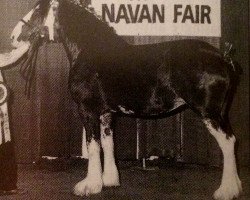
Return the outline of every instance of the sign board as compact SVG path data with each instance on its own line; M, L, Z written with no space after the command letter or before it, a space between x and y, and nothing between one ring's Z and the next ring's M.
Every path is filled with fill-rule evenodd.
M97 13L97 14L101 16L103 20L107 22L116 30L117 34L127 36L133 36L137 35L146 36L196 36L221 37L221 0L92 0L92 5Z

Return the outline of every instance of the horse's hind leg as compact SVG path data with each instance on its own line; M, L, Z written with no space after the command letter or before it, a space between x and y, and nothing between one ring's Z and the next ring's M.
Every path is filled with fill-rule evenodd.
M88 153L89 157L88 166L88 170L86 178L75 185L74 190L74 194L75 194L79 196L87 196L91 194L95 194L101 192L103 183L102 180L102 170L100 156L100 121L98 115L93 114L92 112L86 111L86 110L83 105L80 105L79 108L80 115L86 130L87 144Z
M230 125L226 126L225 125L222 118L221 120L204 119L204 122L206 126L209 131L214 137L218 143L219 146L222 151L223 155L223 173L220 187L216 190L214 194L214 198L217 200L230 200L238 197L242 190L241 182L238 176L236 165L236 161L235 157L234 146L236 140L234 134L227 132L230 131Z
M105 113L107 114L103 114L100 118L101 122L100 130L101 128L101 142L104 154L104 162L103 181L103 185L106 186L118 186L120 185L119 180L119 176L117 168L115 161L114 152L113 132L113 131L111 123L112 121L112 117L111 113Z

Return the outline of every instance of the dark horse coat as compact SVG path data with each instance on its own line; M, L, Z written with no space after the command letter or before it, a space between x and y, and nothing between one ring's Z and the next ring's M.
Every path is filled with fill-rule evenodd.
M181 40L162 43L137 46L129 45L106 24L97 17L82 1L72 0L43 0L38 3L31 18L23 22L28 31L18 34L14 34L13 39L30 40L33 43L37 44L41 35L46 40L42 23L53 12L53 25L57 30L58 40L63 42L72 66L69 77L69 87L73 97L78 106L81 119L86 130L89 161L87 177L75 186L74 193L81 196L100 192L103 186L119 186L119 177L114 158L114 145L113 140L112 117L119 113L131 116L145 118L155 118L166 117L188 107L199 115L211 134L215 137L224 155L224 167L221 185L214 195L216 199L228 200L237 197L241 191L241 184L237 173L234 152L235 139L228 120L228 112L238 77L238 68L228 55L223 56L220 51L207 43L196 40ZM102 146L104 154L104 168L103 173L100 160L100 150ZM53 32L49 28L50 38ZM40 25L34 26L34 21Z

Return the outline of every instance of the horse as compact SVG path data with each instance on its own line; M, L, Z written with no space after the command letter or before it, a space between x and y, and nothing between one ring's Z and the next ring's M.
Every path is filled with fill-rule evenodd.
M81 196L100 193L103 187L120 186L119 175L114 155L113 126L112 119L118 115L124 115L139 118L154 119L167 117L176 112L189 108L197 114L206 126L209 132L216 140L223 154L223 172L221 184L212 197L216 199L230 200L238 197L242 190L241 182L238 175L234 150L236 139L233 133L228 116L230 107L240 73L237 64L229 55L229 51L223 54L216 48L205 42L193 39L179 40L154 44L140 45L131 45L124 41L107 23L103 22L90 6L85 1L73 0L40 0L30 12L18 23L11 36L12 41L15 46L21 42L30 41L30 49L24 63L23 71L29 78L33 73L35 52L41 41L59 41L63 43L71 64L69 79L69 88L73 98L77 104L81 120L86 130L87 146L89 156L87 177L74 186L74 194ZM104 166L102 172L100 153L102 147L104 155Z

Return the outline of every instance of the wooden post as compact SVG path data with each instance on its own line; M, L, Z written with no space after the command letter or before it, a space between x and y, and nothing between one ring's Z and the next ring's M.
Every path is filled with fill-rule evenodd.
M177 152L178 150L177 155L177 161L180 162L184 162L183 153L184 155L184 140L183 123L183 113L179 113L179 115L178 113L176 117L177 129L176 133L177 135Z
M137 143L136 158L138 159L142 158L146 158L147 154L147 147L146 149L147 143L146 133L147 127L147 121L141 119L137 119L136 121L137 131Z

